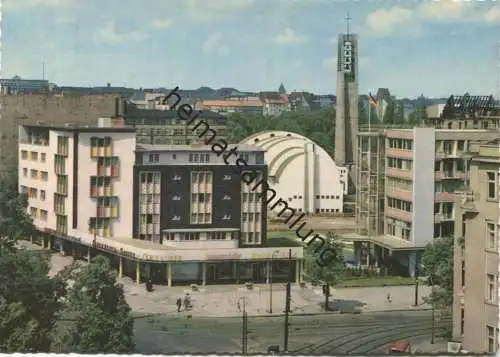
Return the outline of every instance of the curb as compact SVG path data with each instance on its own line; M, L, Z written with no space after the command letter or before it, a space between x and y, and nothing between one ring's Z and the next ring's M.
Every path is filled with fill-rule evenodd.
M338 311L330 311L326 312L322 311L321 312L301 313L295 313L291 312L288 317L301 316L308 316L331 315L354 315L356 314L350 313L341 313ZM416 308L414 309L393 309L372 311L368 311L364 312L374 314L381 313L404 312L431 311L433 308ZM248 318L277 318L285 316L284 312L279 314L258 314L252 315L248 314ZM137 315L133 317L136 319L149 318L161 316L171 316L174 314L168 313L153 313L151 314ZM218 318L240 318L240 315L228 316L199 316L193 315L192 317L193 319L200 318L205 319ZM186 316L180 315L174 315L182 318ZM363 315L362 311L356 315Z

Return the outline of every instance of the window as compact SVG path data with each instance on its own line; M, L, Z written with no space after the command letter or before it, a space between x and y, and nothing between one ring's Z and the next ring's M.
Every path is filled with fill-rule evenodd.
M498 345L498 342L496 342L496 336L494 335L498 335L498 328L493 327L491 326L487 326L488 344L488 352L491 353L495 353L497 348L495 347L498 347L494 345Z
M46 192L45 190L41 190L40 193L40 198L43 202L46 198Z
M487 274L487 301L490 302L494 303L496 300L497 296L496 283L496 279L495 275L491 274Z
M465 272L466 274L465 266L465 262L466 261L462 260L461 265L461 285L464 286L465 286Z
M30 176L33 180L34 179L38 178L38 171L33 169L31 169L30 172Z
M46 162L46 153L41 153L41 162L44 163Z
M159 154L157 153L153 153L149 154L149 163L159 163Z
M31 154L31 160L34 161L38 161L38 152L36 152L32 151Z
M23 160L27 160L28 158L28 151L24 150L22 150L21 153L21 157Z
M40 212L40 220L45 221L47 221L48 211L41 209Z
M487 238L488 240L487 245L488 249L496 250L497 243L497 239L496 224L492 223L487 223Z
M464 333L465 317L465 311L462 307L461 310L461 319L460 330L460 334L463 335Z
M28 175L28 169L27 168L23 168L23 177L27 177Z
M41 180L46 181L48 181L48 172L42 171L40 172L41 176Z
M487 186L488 198L491 199L497 199L498 195L497 188L498 183L497 182L497 176L495 172L487 172Z
M37 216L37 210L38 212L37 208L33 207L30 207L30 215L34 218L38 217Z

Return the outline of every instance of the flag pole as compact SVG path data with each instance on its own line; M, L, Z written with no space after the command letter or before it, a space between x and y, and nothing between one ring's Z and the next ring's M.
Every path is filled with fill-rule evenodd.
M371 238L371 191L371 158L372 154L371 153L372 149L371 136L371 116L372 98L371 91L369 94L370 99L369 101L368 124L368 132L369 130L368 139L368 176L367 180L368 180L367 184L369 189L368 190L368 207L367 205L368 213L368 236L370 240ZM368 250L368 255L370 252Z

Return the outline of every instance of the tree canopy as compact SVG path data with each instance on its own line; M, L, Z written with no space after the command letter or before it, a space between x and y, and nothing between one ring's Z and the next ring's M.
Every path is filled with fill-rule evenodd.
M27 211L28 205L28 198L26 194L19 193L18 186L17 170L14 170L0 173L0 251L6 248L11 249L19 239L27 239L30 235L35 233L33 220Z
M334 234L329 233L325 240L326 243L321 248L318 242L313 242L311 245L304 249L305 265L305 271L307 279L314 284L326 283L332 286L336 285L343 278L345 271L345 267L343 251L343 244L337 241ZM332 254L325 255L326 264L318 264L318 258L321 263L320 253L328 246L331 250Z
M443 308L452 306L453 300L453 271L454 237L444 237L438 238L429 243L424 250L421 261L422 271L420 275L427 277L429 285L437 287L428 299L438 306Z
M76 265L63 273L74 278L74 283L68 294L68 302L64 313L74 322L67 327L65 335L60 338L59 352L88 353L129 353L134 352L133 332L134 322L130 313L131 310L124 296L123 286L117 283L116 273L112 268L108 259L103 256L96 256L89 265L82 267Z

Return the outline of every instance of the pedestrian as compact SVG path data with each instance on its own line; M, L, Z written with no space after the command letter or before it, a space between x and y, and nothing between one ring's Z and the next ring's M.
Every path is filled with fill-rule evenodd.
M184 299L184 304L185 310L189 310L191 307L190 297L189 293L187 293Z
M390 293L391 292L387 293L386 299L388 303L391 303L392 302L392 298Z
M181 311L182 303L182 299L179 297L178 296L176 303L177 307L177 311L179 312Z
M241 305L239 299L237 302L237 306L238 312L241 312Z

